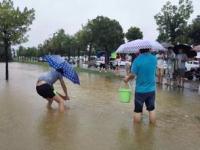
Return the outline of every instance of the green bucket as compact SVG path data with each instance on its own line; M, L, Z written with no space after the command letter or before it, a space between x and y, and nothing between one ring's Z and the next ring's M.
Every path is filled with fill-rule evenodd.
M120 102L125 103L129 103L131 99L132 95L132 90L129 88L124 88L120 87L118 91L119 93L119 98Z

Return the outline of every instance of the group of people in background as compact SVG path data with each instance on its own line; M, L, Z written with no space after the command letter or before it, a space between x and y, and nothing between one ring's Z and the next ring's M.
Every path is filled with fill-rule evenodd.
M164 82L168 85L176 85L179 87L184 87L185 75L186 70L185 63L189 59L185 53L184 53L182 49L179 49L179 53L177 54L174 53L172 49L168 49L168 51L166 52L160 52L156 55L157 59L157 82L158 84L162 84L164 83L163 78L165 77L167 82Z
M186 71L185 62L191 59L187 57L187 56L182 49L179 49L179 50L178 54L175 54L172 48L169 48L168 50L164 52L162 51L155 53L151 53L156 56L157 60L157 72L156 70L157 82L158 84L162 84L165 83L166 85L175 86L182 88L184 87L184 82L186 78L185 75ZM131 66L134 60L138 55L139 54L128 54L124 55L124 53L122 56L118 54L115 61L116 61L117 64L115 68L114 69L118 71L119 69L119 62L122 60L126 61L125 62L125 66L126 74L129 74Z
M161 51L156 53L152 52L152 54L156 56L157 60L157 72L156 70L157 82L159 84L164 84L172 86L176 86L182 88L184 87L184 82L186 78L186 69L185 62L191 59L187 57L187 56L183 49L179 49L177 54L173 52L175 51L171 48L167 48L169 49L166 51ZM99 70L100 72L104 71L105 72L109 69L117 73L119 72L121 67L123 66L123 70L125 67L126 74L129 74L131 66L134 60L139 54L138 54L132 53L134 54L117 54L115 59L109 60L109 65L106 65L106 58L103 54L100 58L100 63Z

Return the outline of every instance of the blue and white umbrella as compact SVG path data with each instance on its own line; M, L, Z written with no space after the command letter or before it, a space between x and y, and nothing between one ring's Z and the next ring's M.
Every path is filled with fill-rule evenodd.
M148 40L136 39L138 40L134 40L121 45L119 47L116 51L116 53L139 53L139 50L142 49L150 49L150 51L164 51L166 50L159 42L155 41Z
M63 71L62 75L70 80L74 83L76 84L80 84L79 78L76 72L72 66L73 65L71 65L66 61L65 60L65 59L58 55L45 55L44 58L48 63L49 65L55 69L63 69Z

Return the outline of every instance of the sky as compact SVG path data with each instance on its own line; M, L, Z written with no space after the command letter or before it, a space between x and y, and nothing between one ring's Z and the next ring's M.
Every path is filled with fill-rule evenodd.
M155 40L158 35L157 26L154 17L156 14L160 12L162 7L166 4L167 0L13 0L15 7L19 6L20 10L26 7L35 9L35 19L30 27L32 29L27 33L29 41L21 45L27 47L38 46L38 44L42 43L60 29L63 28L67 34L73 35L74 34L81 29L82 25L84 25L90 20L102 15L118 21L122 27L124 32L127 32L128 29L133 26L139 27L143 34L144 39ZM200 14L200 4L199 0L193 0L194 11L191 16L190 21ZM170 0L173 5L178 5L178 0Z

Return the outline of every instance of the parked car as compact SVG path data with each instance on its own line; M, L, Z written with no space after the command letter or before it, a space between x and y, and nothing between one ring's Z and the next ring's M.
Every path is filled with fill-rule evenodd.
M193 60L185 62L185 66L187 71L190 71L192 69L196 69L200 67L200 65L199 61Z

